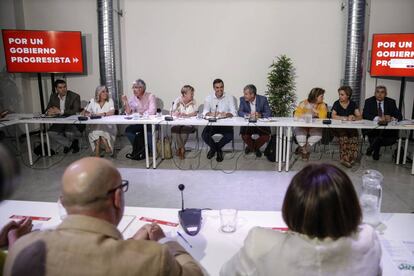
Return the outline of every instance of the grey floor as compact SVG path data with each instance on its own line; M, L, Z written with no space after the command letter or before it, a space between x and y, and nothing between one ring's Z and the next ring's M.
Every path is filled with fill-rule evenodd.
M275 172L275 164L267 161L265 157L259 159L250 154L246 156L242 150L242 144L236 142L236 151L225 153L225 160L221 163L206 159L205 145L198 151L193 150L187 153L187 159L183 162L176 158L162 161L157 169L145 169L145 161L133 161L125 158L125 154L129 152L131 148L123 136L117 143L118 151L116 157L106 157L114 162L124 178L129 180L130 188L126 195L126 205L131 206L179 208L181 203L180 194L177 188L178 184L182 183L186 185L185 196L186 207L197 207L218 209L228 207L244 210L280 210L286 189L293 175L309 162L327 162L339 165L337 152L332 155L328 154L313 153L310 161L293 160L290 172ZM47 201L57 201L61 176L68 164L82 157L91 155L88 145L84 142L81 152L76 154L70 153L66 155L61 153L52 157L38 158L33 167L27 166L27 157L25 144L21 143L23 155L19 156L22 167L22 173L20 182L11 199L22 200ZM362 174L365 169L375 169L380 171L384 174L382 212L414 212L414 178L411 174L411 164L404 165L395 165L392 161L391 155L392 149L388 148L382 155L380 161L373 161L371 157L363 156L360 162L352 169L344 169L352 179L357 191L361 190ZM334 145L331 149L338 150Z

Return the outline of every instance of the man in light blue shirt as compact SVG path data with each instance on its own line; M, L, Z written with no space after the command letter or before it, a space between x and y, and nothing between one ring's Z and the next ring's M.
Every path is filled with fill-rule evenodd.
M204 104L203 115L208 116L219 118L230 118L237 115L235 100L233 96L227 95L224 92L224 82L220 79L215 79L213 82L214 93L206 97ZM207 158L211 160L217 152L217 156L216 158L217 162L223 162L223 155L222 148L228 143L233 140L234 135L234 131L232 126L208 126L203 130L202 137L206 144L209 145L210 149L207 154ZM216 134L221 134L223 137L216 143L211 137Z

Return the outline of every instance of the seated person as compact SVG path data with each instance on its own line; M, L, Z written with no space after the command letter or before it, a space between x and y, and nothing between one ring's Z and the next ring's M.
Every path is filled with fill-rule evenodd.
M249 84L243 89L244 96L240 98L240 104L238 112L238 115L242 117L246 117L262 118L262 117L266 118L271 116L271 112L267 98L265 96L257 95L257 89L253 84ZM246 144L245 153L248 154L254 151L257 157L261 157L262 155L260 148L269 140L271 131L269 127L241 127L240 132L243 140ZM252 140L252 134L255 134L259 136L259 138Z
M395 100L387 97L387 90L385 86L377 86L375 89L375 95L365 100L363 112L363 119L379 122L389 122L393 120L402 120L402 114L397 108ZM393 145L397 140L399 131L397 130L371 129L363 132L367 134L370 145L366 153L372 156L374 160L379 160L380 154L379 155L380 147Z
M146 83L141 79L137 79L139 80L134 81L132 87L134 95L128 100L126 95L123 95L122 98L123 105L125 109L126 114L131 115L129 114L136 113L150 115L155 115L157 110L156 103L156 97L152 94L146 91ZM129 125L126 129L126 135L131 144L133 146L136 135L144 135L144 130L142 124L135 124L133 125ZM152 142L151 144L152 136L151 125L147 125L148 134L147 135L149 151L150 155L152 152Z
M220 275L305 275L309 276L350 275L376 276L381 274L380 264L381 256L381 244L375 231L370 225L362 224L362 213L358 198L350 178L341 169L329 164L313 164L307 166L294 176L287 190L282 207L282 216L289 229L285 232L267 228L255 227L251 229L240 251L222 267Z
M325 90L321 88L313 88L310 92L307 99L299 103L295 111L294 116L298 118L304 117L308 115L313 118L326 119L328 110L326 103L323 102ZM300 127L296 127L294 130L297 142L298 142L299 146L296 150L296 154L302 154L302 159L307 160L309 159L311 147L316 143L322 138L322 128Z
M4 146L0 143L0 202L6 198L11 194L14 189L18 179L19 170L19 166L17 161ZM32 226L32 221L30 218L26 218L19 221L12 220L10 221L0 229L0 272L3 272L4 263L6 259L7 254L3 249L7 250L13 246L17 239L26 234L31 232Z
M233 97L224 93L224 82L220 79L215 79L213 82L214 94L208 95L205 100L204 104L203 115L221 118L230 118L237 115L235 102ZM217 162L223 162L223 154L222 149L225 145L233 140L234 136L234 131L232 126L213 126L209 125L204 128L202 135L203 140L210 148L207 154L207 158L211 160L217 152L217 156L216 158ZM211 137L216 134L221 134L223 137L217 142Z
M202 275L201 271L195 260L175 241L165 238L165 234L157 224L148 224L144 226L130 239L124 240L117 227L123 216L124 211L125 193L128 189L128 181L122 180L119 172L109 160L92 157L87 157L79 160L71 164L65 171L62 178L62 188L61 201L66 210L68 215L56 229L51 230L34 232L18 240L9 253L4 270L5 275Z
M95 153L95 156L100 157L100 150L101 146L104 148L106 153L111 154L113 153L113 148L115 141L117 133L117 129L116 125L106 124L99 124L95 125L90 125L89 140L92 149ZM114 115L115 111L113 99L109 95L106 85L101 85L96 88L95 93L95 97L90 100L89 104L85 107L84 114L87 116L94 115L106 117L107 116Z
M59 79L55 81L54 86L57 92L51 94L49 102L46 109L46 114L50 116L67 116L74 115L80 111L80 97L77 93L67 90L67 85L65 81ZM49 128L48 133L51 139L64 147L63 151L66 155L71 149L73 153L79 152L79 142L77 138L75 138L81 136L78 126L69 124L54 124Z
M188 117L195 116L197 113L196 103L194 99L194 88L189 85L185 85L181 90L181 96L176 99L172 108L173 115L180 117ZM195 132L194 126L184 125L176 125L171 128L171 131L177 146L177 150L176 155L181 159L185 159L185 145L188 139L189 134Z
M338 137L339 142L340 154L340 163L346 167L351 168L355 162L358 156L358 131L355 129L339 128L334 130L334 135ZM348 86L342 86L338 89L339 99L334 104L332 108L332 117L333 119L349 121L361 120L362 118L361 112L360 112L356 103L351 100L352 92L352 88Z

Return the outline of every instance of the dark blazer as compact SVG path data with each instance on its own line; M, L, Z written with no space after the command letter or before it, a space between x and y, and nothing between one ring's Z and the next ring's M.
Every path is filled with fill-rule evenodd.
M62 115L67 116L74 115L78 112L80 112L80 96L76 93L69 90L68 89L66 96L64 114ZM55 107L60 108L60 100L58 96L58 93L52 93L49 100L46 110L52 107Z
M363 110L363 119L369 120L373 120L377 115L378 117L378 105L375 96L373 96L365 100L365 102ZM384 112L383 110L384 115L389 115L393 117L398 119L399 121L402 120L402 116L401 112L397 108L395 100L387 97L385 97L384 100Z
M267 99L265 96L257 95L256 96L256 112L261 113L263 118L271 117L272 116L269 104ZM244 97L240 97L240 105L239 107L238 114L240 117L244 117L244 115L252 113L251 112L250 103L246 101L245 101Z

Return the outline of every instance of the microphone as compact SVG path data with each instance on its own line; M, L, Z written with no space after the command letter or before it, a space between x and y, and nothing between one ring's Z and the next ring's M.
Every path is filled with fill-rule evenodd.
M194 208L190 208L184 209L184 204L183 191L185 188L184 184L180 184L179 183L178 188L181 192L182 206L182 208L178 213L180 223L183 229L187 234L191 236L194 236L200 231L201 227L201 222L202 218L201 213L201 209Z
M88 116L84 116L80 115L82 116L78 116L78 121L86 121L90 118ZM88 101L87 105L83 108L85 109L90 105L91 101Z
M178 188L181 192L182 206L182 211L184 211L184 204L183 191L185 188L184 184L179 184Z
M217 117L215 116L217 116L218 102L215 107L214 117L213 118L209 118L209 120L207 121L212 122L217 122Z
M172 121L174 120L172 114L172 112L175 101L173 101L171 107L170 112L170 116L165 116L165 121Z

